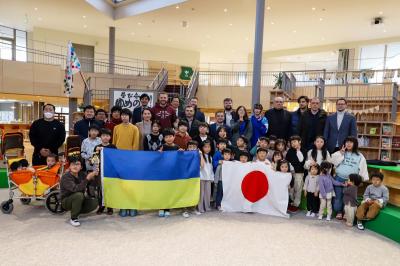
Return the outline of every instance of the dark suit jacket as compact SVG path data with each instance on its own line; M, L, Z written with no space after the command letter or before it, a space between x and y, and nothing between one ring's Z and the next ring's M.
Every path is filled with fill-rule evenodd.
M320 109L317 114L318 118L318 121L313 129L312 124L312 120L313 114L312 116L311 110L306 110L308 111L304 112L300 119L300 121L298 125L298 133L302 140L302 147L306 148L307 150L310 149L314 141L314 139L312 139L312 136L316 137L319 136L323 136L327 117L327 113L322 109Z
M195 119L201 122L205 122L205 116L203 112L201 112L199 108L196 108L195 111Z
M327 118L324 131L324 137L327 142L327 147L329 152L332 153L336 147L337 142L340 148L344 143L345 138L349 136L353 136L357 138L357 126L355 117L353 115L346 112L344 115L343 120L339 129L338 130L337 123L337 113L331 115Z
M199 125L201 122L195 119L193 121L191 125L191 127L187 119L185 118L181 120L188 122L186 123L188 123L190 127L188 128L188 132L190 136L192 139L196 137L199 133L199 131L198 133Z
M132 123L135 124L142 121L142 108L143 107L139 106L135 108L134 108L132 116Z

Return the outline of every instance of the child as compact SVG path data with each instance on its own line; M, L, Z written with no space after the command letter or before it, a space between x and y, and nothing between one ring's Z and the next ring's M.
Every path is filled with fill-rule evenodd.
M138 150L139 148L140 133L138 128L134 125L130 123L132 115L131 111L125 107L121 112L121 117L122 123L114 127L113 134L112 142L118 149L131 150ZM121 209L119 213L120 217L125 217L129 214L132 218L137 215L137 210L133 209L129 210L125 209Z
M231 140L230 142L230 138L228 134L228 128L225 126L220 126L217 130L217 139L215 140L222 139L223 139L227 141L228 143L228 147L231 147L232 145Z
M307 201L307 211L308 211L306 215L308 217L315 217L318 213L320 204L318 195L319 193L319 183L318 183L320 168L318 164L313 164L309 169L309 173L306 178L304 184L303 191L304 189L304 196L306 197Z
M288 161L284 159L277 161L277 170L278 172L289 173L290 169L290 165Z
M216 141L217 145L217 149L213 157L213 168L215 172L216 170L216 169L219 164L223 159L223 156L222 151L226 149L227 147L227 141L224 139L219 139Z
M122 123L114 127L113 134L112 142L118 149L131 150L139 150L139 146L140 134L139 129L134 125L130 123L131 118L132 114L130 110L124 107L121 112Z
M329 221L331 220L332 210L332 199L335 195L333 185L344 186L344 184L337 181L333 179L331 173L333 166L332 164L326 161L323 161L320 166L320 174L318 182L320 194L319 193L320 202L320 206L318 218L321 221L323 217L324 209L327 208L327 215L326 220Z
M271 167L274 171L277 171L277 162L283 159L284 159L283 156L282 152L278 151L274 151L272 158Z
M215 174L215 181L216 190L215 188L216 194L215 198L216 200L216 207L219 211L221 208L221 204L223 196L223 192L222 175L222 165L224 161L230 161L232 152L230 149L224 149L222 152L223 160L220 160L216 169Z
M198 142L194 140L190 140L192 141L189 141L187 146L187 151L198 151ZM187 208L183 208L183 211L182 216L186 218L189 218L190 216L189 212L196 208L190 207L185 207ZM195 211L196 214L200 214L200 212ZM200 156L202 156L201 153Z
M247 148L248 142L247 138L243 136L239 136L236 141L236 147L234 148L234 152L235 160L239 160L240 154L243 152L249 153L248 152ZM251 154L248 154L249 158L247 159L251 160L250 155Z
M178 145L174 143L175 138L175 134L173 129L171 128L167 128L163 131L164 143L160 148L159 151L173 151L182 150Z
M286 157L287 152L286 141L282 139L278 139L275 141L274 150L277 151L281 151L284 157Z
M31 173L35 173L35 169L34 168L29 166L29 162L25 159L22 159L18 161L18 166L17 170L27 170L33 172Z
M58 156L56 154L52 153L51 153L47 156L46 161L46 166L47 164L46 170L48 170L52 168L57 164L58 160Z
M175 135L174 142L176 144L182 149L187 149L187 143L193 139L189 136L188 131L188 123L185 121L183 120L178 123L178 130Z
M264 137L260 137L256 145L251 149L250 154L254 157L256 155L258 148L262 148L267 150L268 151L269 146L269 142L268 138Z
M364 156L358 151L358 141L356 137L349 136L344 140L344 144L341 149L333 154L331 160L335 167L336 174L335 179L336 180L343 184L347 181L350 174L359 174L363 179L365 181L369 180L366 160ZM342 220L343 218L343 186L335 186L334 188L336 197L334 198L333 205L333 209L337 214L335 219Z
M301 144L301 138L298 136L292 136L290 139L290 143L291 147L288 151L286 155L286 160L288 160L293 167L295 172L294 177L294 184L291 191L291 197L293 201L290 211L295 212L297 211L301 201L304 173L304 165L306 157L306 153L304 149L302 149Z
M207 123L203 122L199 123L199 128L198 130L199 134L193 139L195 140L201 145L205 140L209 140L211 144L211 156L213 156L215 152L215 148L214 141L209 135L209 127Z
M214 179L214 175L212 163L211 150L211 143L208 139L202 143L201 148L202 153L201 156L200 180L200 200L198 206L198 211L201 213L211 210L210 204L211 192L211 184Z
M268 150L260 147L261 148L258 148L256 156L256 160L254 161L258 162L262 162L268 165L269 166L271 166L271 162L267 159L267 156Z
M158 151L162 145L163 143L163 136L160 132L161 128L161 126L159 122L155 120L155 121L152 122L152 129L151 133L145 136L143 142L144 140L143 146L145 151Z
M246 151L241 151L243 152L239 152L239 161L242 163L246 163L250 161L250 154Z
M270 135L269 138L269 150L275 150L275 145L277 138L275 135Z
M360 175L356 174L350 174L349 177L349 181L347 181L347 187L344 188L343 193L343 200L345 207L344 207L346 219L346 225L350 227L352 227L354 223L354 218L356 213L357 207L357 196L358 192L357 189L359 185L360 185L362 181L362 177Z
M384 176L382 173L373 173L371 176L372 184L367 187L365 191L363 196L363 200L361 204L357 209L356 215L357 219L357 227L361 230L365 230L363 225L362 220L370 220L375 218L379 213L381 209L385 207L389 199L389 192L386 186L385 187L382 183Z
M319 165L323 162L321 161L326 161L330 162L332 160L331 159L330 155L325 146L325 141L323 137L321 136L317 136L314 142L314 144L313 149L309 150L307 154L307 159L304 165L304 167L306 170L310 168L310 166L317 164Z
M94 124L89 127L89 131L88 138L84 139L81 146L81 157L85 160L86 170L88 171L92 171L94 170L90 160L92 157L95 147L101 143L101 139L99 137L99 129L96 124L95 126Z
M100 160L100 153L103 148L107 148L116 149L116 146L110 143L111 137L111 130L105 128L100 130L100 135L101 143L94 148L94 154L98 155ZM103 201L100 175L99 175L95 177L96 184L98 191L98 197L99 207L96 213L98 214L102 214L104 212L105 206L102 205ZM111 208L107 208L107 212L108 216L113 214L113 209Z

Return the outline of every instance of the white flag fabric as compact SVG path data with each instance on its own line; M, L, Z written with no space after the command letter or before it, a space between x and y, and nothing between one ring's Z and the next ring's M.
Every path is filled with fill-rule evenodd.
M228 212L255 212L270 215L284 217L290 217L287 213L288 199L288 187L292 177L290 173L283 173L274 171L264 163L258 162L241 163L237 161L229 162L223 161L222 168L223 198L221 205L222 210Z

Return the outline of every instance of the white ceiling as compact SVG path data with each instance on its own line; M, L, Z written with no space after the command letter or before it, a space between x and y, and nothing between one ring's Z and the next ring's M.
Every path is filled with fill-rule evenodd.
M108 36L108 26L115 26L118 39L199 51L202 54L223 55L231 55L244 58L253 50L255 11L255 0L190 0L178 6L171 6L147 13L115 21L91 6L85 0L20 0L16 1L6 0L0 0L0 24L29 30L35 27L41 27L106 37ZM278 50L340 43L393 37L400 36L400 0L304 0L300 1L288 0L272 0L267 2L268 9L265 14L264 51ZM371 19L376 16L383 16L385 21L384 25L376 27L371 26ZM182 27L183 20L187 22L188 27Z

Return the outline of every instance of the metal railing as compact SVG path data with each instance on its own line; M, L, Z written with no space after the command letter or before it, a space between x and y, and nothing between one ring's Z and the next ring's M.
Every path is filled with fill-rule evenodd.
M196 68L192 75L188 87L186 91L186 96L185 98L187 104L196 94L198 89L199 83L199 72Z
M164 68L162 68L148 87L148 89L153 90L160 92L164 90L168 82L168 71Z

